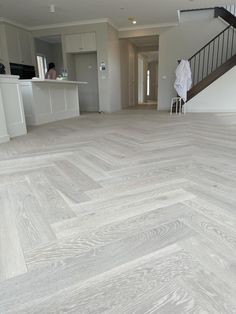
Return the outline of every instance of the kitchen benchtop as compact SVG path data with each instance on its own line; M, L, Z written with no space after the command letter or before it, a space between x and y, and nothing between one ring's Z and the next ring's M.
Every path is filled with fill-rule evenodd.
M61 84L88 84L88 82L79 81L75 81L61 80L53 80L43 79L45 80L37 79L33 79L29 80L20 80L20 82L25 83L23 82L39 83Z

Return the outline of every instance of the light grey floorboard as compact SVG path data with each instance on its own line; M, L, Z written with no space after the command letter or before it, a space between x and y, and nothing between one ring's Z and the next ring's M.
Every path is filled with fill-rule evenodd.
M164 193L156 197L148 199L144 199L133 203L122 205L118 207L105 208L105 207L100 210L96 210L96 207L86 215L84 213L76 218L71 219L66 221L53 224L52 227L54 231L58 238L70 235L74 233L74 229L80 228L80 230L86 230L93 229L97 226L104 225L119 220L123 220L142 213L154 210L160 208L165 207L190 199L195 198L193 194L184 192L184 191L180 189L170 192ZM91 220L91 216L94 218Z
M85 231L79 227L75 229L73 235L63 237L59 240L48 243L31 250L25 251L25 257L28 269L32 270L49 265L51 265L68 258L77 257L94 249L108 245L120 240L133 236L139 232L144 232L145 230L149 230L163 224L169 223L172 220L189 214L189 208L183 204L175 204L174 206L166 207L148 212L125 220L119 221L96 228L91 232L88 230Z
M71 209L70 207L61 196L58 192L49 182L49 181L43 173L37 172L39 173L35 173L27 174L26 177L30 186L37 198L41 206L41 211L43 215L50 224L68 219L75 217L75 213Z
M43 211L39 203L30 187L31 186L27 182L25 182L12 185L7 188L10 198L14 212L17 228L23 249L32 248L38 245L55 239L55 235L50 225L46 219L43 215Z
M80 285L71 287L71 289L60 292L51 298L40 299L38 303L30 304L26 309L33 313L45 312L48 308L57 311L68 311L72 313L151 313L151 310L161 311L161 309L174 309L177 314L184 310L188 313L194 313L194 311L201 308L199 304L201 300L194 299L189 296L186 290L176 284L176 279L187 274L194 276L195 271L200 265L183 251L174 245L169 247L154 254L146 255L145 258L139 259L112 270L96 277L93 281L89 280Z
M16 217L14 211L13 205L10 200L9 194L6 190L0 189L0 200L1 204L0 217L0 282L4 280L8 279L27 272L27 269L19 236L18 231L16 225Z
M68 176L63 175L63 171L62 173L59 168L55 167L51 168L44 172L46 176L52 185L59 191L72 203L80 203L89 200L89 197L85 195L83 191L81 191L79 187L70 180Z
M86 114L76 118L29 128L26 136L16 138L0 146L0 314L60 313L123 314L193 314L236 314L236 210L236 163L236 114L189 114L181 116L150 110L138 110L132 109L110 114Z

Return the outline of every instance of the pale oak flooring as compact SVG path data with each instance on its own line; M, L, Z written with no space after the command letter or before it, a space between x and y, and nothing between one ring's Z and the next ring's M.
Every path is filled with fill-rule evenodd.
M30 129L28 134L0 147L0 313L76 313L80 314L91 313L143 314L157 313L178 314L191 313L236 313L236 118L236 114L190 114L181 117L149 110L131 110L109 115L92 114L69 120Z

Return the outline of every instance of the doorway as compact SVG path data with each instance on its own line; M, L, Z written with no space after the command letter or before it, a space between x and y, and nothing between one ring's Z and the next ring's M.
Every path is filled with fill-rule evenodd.
M158 52L156 51L152 51L148 52L145 52L139 53L138 58L139 62L138 62L139 84L139 100L138 104L141 105L157 106L158 79Z
M85 85L81 83L79 86L79 96L80 108L81 112L99 112L99 103L98 82L98 78L97 57L97 53L87 53L83 54L79 54L75 55L75 59L76 81L84 81L89 83Z
M125 109L137 109L142 107L150 109L157 109L158 79L158 60L159 40L159 36L137 36L139 37L125 38L120 40L121 70L122 101L122 108Z

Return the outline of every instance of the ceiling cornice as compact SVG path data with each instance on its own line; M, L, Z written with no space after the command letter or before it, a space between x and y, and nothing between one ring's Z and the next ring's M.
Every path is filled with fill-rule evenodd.
M32 27L21 24L6 18L0 17L0 22L3 22L26 30L33 31L49 29L58 28L75 26L93 24L104 23L108 23L116 29L118 29L117 28L111 20L107 18L99 19L95 19L79 21L75 21L67 23L63 23L51 24L46 25L32 26Z
M118 29L118 31L133 31L131 30L135 31L138 30L147 29L158 28L171 27L179 25L179 23L178 22L174 23L166 23L158 24L142 25L139 26L137 25L133 27L133 26L121 28Z
M30 27L27 27L27 26L13 21L7 18L0 17L0 22L10 24L17 27L27 30L30 30Z
M112 20L108 18L107 20L108 24L109 24L115 29L118 31L120 29L117 27L118 26L114 24Z
M108 18L105 18L101 19L95 19L79 21L75 21L67 23L59 23L55 24L41 25L28 28L32 31L42 30L49 29L57 28L70 27L82 25L96 24L103 23L109 23L109 19Z
M160 28L177 26L180 22L172 23L153 24L147 25L138 25L127 27L122 27L120 28L112 22L109 18L97 19L86 20L69 22L70 23L61 23L42 25L30 27L16 22L6 18L0 17L0 22L2 22L7 23L20 28L30 31L37 31L51 29L77 26L93 24L106 23L110 24L113 28L120 32L125 31L133 31L145 29Z

